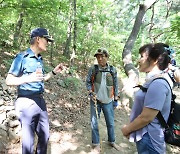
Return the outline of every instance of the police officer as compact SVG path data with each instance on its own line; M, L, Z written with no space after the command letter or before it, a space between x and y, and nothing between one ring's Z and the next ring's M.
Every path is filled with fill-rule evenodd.
M33 154L34 144L34 133L36 133L38 137L38 143L36 149L36 154L47 154L47 147L49 136L49 126L48 115L46 105L42 95L44 91L44 82L50 78L54 75L61 72L63 68L62 64L57 65L51 72L45 75L43 65L43 61L40 53L47 51L48 42L53 42L53 39L49 35L47 30L43 28L36 28L31 31L30 38L30 48L23 52L17 54L11 66L6 79L6 84L9 85L17 86L17 90L18 94L17 100L15 102L15 107L16 113L20 121L22 128L22 154Z

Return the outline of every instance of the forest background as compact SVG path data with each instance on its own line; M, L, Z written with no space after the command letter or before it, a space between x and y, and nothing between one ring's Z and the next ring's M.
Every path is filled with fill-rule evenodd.
M6 126L9 121L9 109L5 110L6 106L11 107L16 97L15 92L9 92L12 88L5 85L5 78L9 68L16 54L29 48L29 41L30 31L37 27L47 28L51 36L54 38L55 42L48 47L48 51L43 53L44 63L46 72L51 71L56 64L63 63L68 66L68 70L65 74L56 76L51 80L46 83L45 99L47 100L48 111L50 119L50 131L51 135L48 153L55 154L59 151L59 154L91 153L90 142L90 130L88 118L89 118L89 111L88 98L85 87L85 78L88 69L94 62L93 56L97 49L102 47L107 49L110 54L109 62L117 68L120 79L120 91L123 87L125 91L120 93L120 100L121 104L116 112L115 128L118 135L117 142L121 148L121 152L113 150L106 146L103 146L105 152L115 154L119 153L128 154L136 153L135 146L122 136L120 130L122 126L128 121L130 108L132 104L133 85L139 82L139 73L137 69L138 49L146 43L161 42L169 44L176 52L176 61L178 66L180 62L180 0L0 0L0 107L1 121L0 126ZM5 134L0 127L0 150L4 149L7 154L11 153L16 154L15 148L18 154L21 150L20 137L19 132L15 133L18 137L13 145L10 145L9 138L11 139L11 131L10 127L2 127L6 130ZM102 119L100 124L103 129L101 133L105 142L106 138L105 123ZM171 147L167 153L179 153L179 148ZM180 93L176 93L179 98Z
M43 27L48 29L55 41L49 48L48 52L44 56L48 58L48 62L53 66L60 62L68 63L72 71L78 71L80 66L83 66L80 68L87 68L88 65L92 63L94 59L93 55L98 48L102 47L107 49L110 53L110 62L118 68L121 72L120 75L125 73L128 77L132 74L131 71L138 73L135 68L137 61L139 47L147 43L156 42L161 42L169 44L176 52L176 60L179 65L180 51L180 11L180 0L115 0L43 0L0 0L0 53L5 54L14 55L19 52L25 50L29 45L29 34L32 29L38 27ZM1 59L1 72L3 72L3 66L9 67L13 59ZM47 64L46 71L50 69Z

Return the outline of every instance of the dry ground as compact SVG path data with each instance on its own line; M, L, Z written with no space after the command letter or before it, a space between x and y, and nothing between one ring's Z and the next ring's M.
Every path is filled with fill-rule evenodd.
M78 89L73 89L72 84L67 90L61 86L57 86L57 81L60 82L58 78L52 80L46 84L47 90L46 88L45 98L47 103L49 116L50 120L50 139L48 149L48 154L93 154L91 147L91 138L89 110L89 102L87 98L84 82ZM101 132L100 130L100 135L102 146L102 154L137 154L136 149L134 143L130 143L127 139L123 137L120 130L123 124L127 123L129 121L129 117L130 109L124 106L121 103L115 111L115 125L116 143L120 146L120 151L118 151L107 144L107 134L103 114L101 114L100 126ZM6 154L21 154L21 143L13 144L9 143L7 147ZM176 148L177 147L168 146L167 150L167 154L176 154L180 153L180 149ZM179 89L176 89L176 94L180 95ZM75 94L74 91L78 91Z

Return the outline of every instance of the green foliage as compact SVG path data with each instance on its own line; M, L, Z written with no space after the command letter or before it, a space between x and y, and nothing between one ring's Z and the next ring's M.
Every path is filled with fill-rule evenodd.
M109 62L121 69L122 67L122 54L124 46L133 26L139 8L139 4L145 2L141 0L137 1L130 0L132 1L96 0L76 0L77 4L75 19L73 15L73 1L61 0L4 0L0 5L0 19L1 23L0 30L0 47L6 50L10 50L12 52L18 52L28 47L30 30L36 27L46 27L55 40L52 59L54 64L61 62L69 62L68 58L61 56L65 47L65 43L67 39L68 26L71 18L72 26L72 33L73 31L73 23L76 18L77 26L76 55L76 59L83 62L85 65L93 63L94 58L93 56L97 49L97 48L102 47L106 48L110 54ZM135 64L138 56L138 50L141 45L151 42L154 37L156 42L165 42L171 45L176 50L177 56L177 62L179 59L179 54L180 22L180 18L178 13L177 2L172 3L172 6L169 11L168 18L166 18L167 12L167 1L159 0L154 7L154 14L151 9L146 12L141 29L132 52L132 57ZM14 35L16 31L18 35L18 38L16 44L14 44ZM21 14L22 16L22 23L21 27L17 27ZM73 45L72 40L70 46L70 51L72 54ZM49 59L50 51L47 55L47 60ZM72 72L77 68L71 68ZM155 15L152 21L152 15ZM151 25L152 29L150 30ZM73 39L73 32L72 37Z
M70 74L74 75L77 71L78 67L74 65L75 66L71 66L69 70L69 74Z
M179 40L180 38L180 13L178 13L178 14L174 16L174 20L171 21L171 26L172 24L171 28L171 32L175 32L176 35Z
M80 83L79 79L78 79L74 77L68 77L64 79L64 82L67 88L72 90L72 92L75 91L77 91L80 85Z
M5 59L1 62L7 67L5 68L8 68L9 69L13 61L13 59L7 59L9 60Z

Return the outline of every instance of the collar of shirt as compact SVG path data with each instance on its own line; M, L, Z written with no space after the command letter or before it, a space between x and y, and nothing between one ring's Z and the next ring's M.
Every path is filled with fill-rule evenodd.
M36 57L33 51L29 48L28 47L27 51L26 51L24 56L25 56L34 57L32 58ZM38 59L42 59L42 58L41 54L38 54Z
M99 65L99 70L107 70L109 68L109 64L107 64L105 65L107 66L103 67Z
M155 75L162 74L164 72L161 70L155 70L157 71L152 71L148 73L147 72L146 80L147 80L154 77Z

